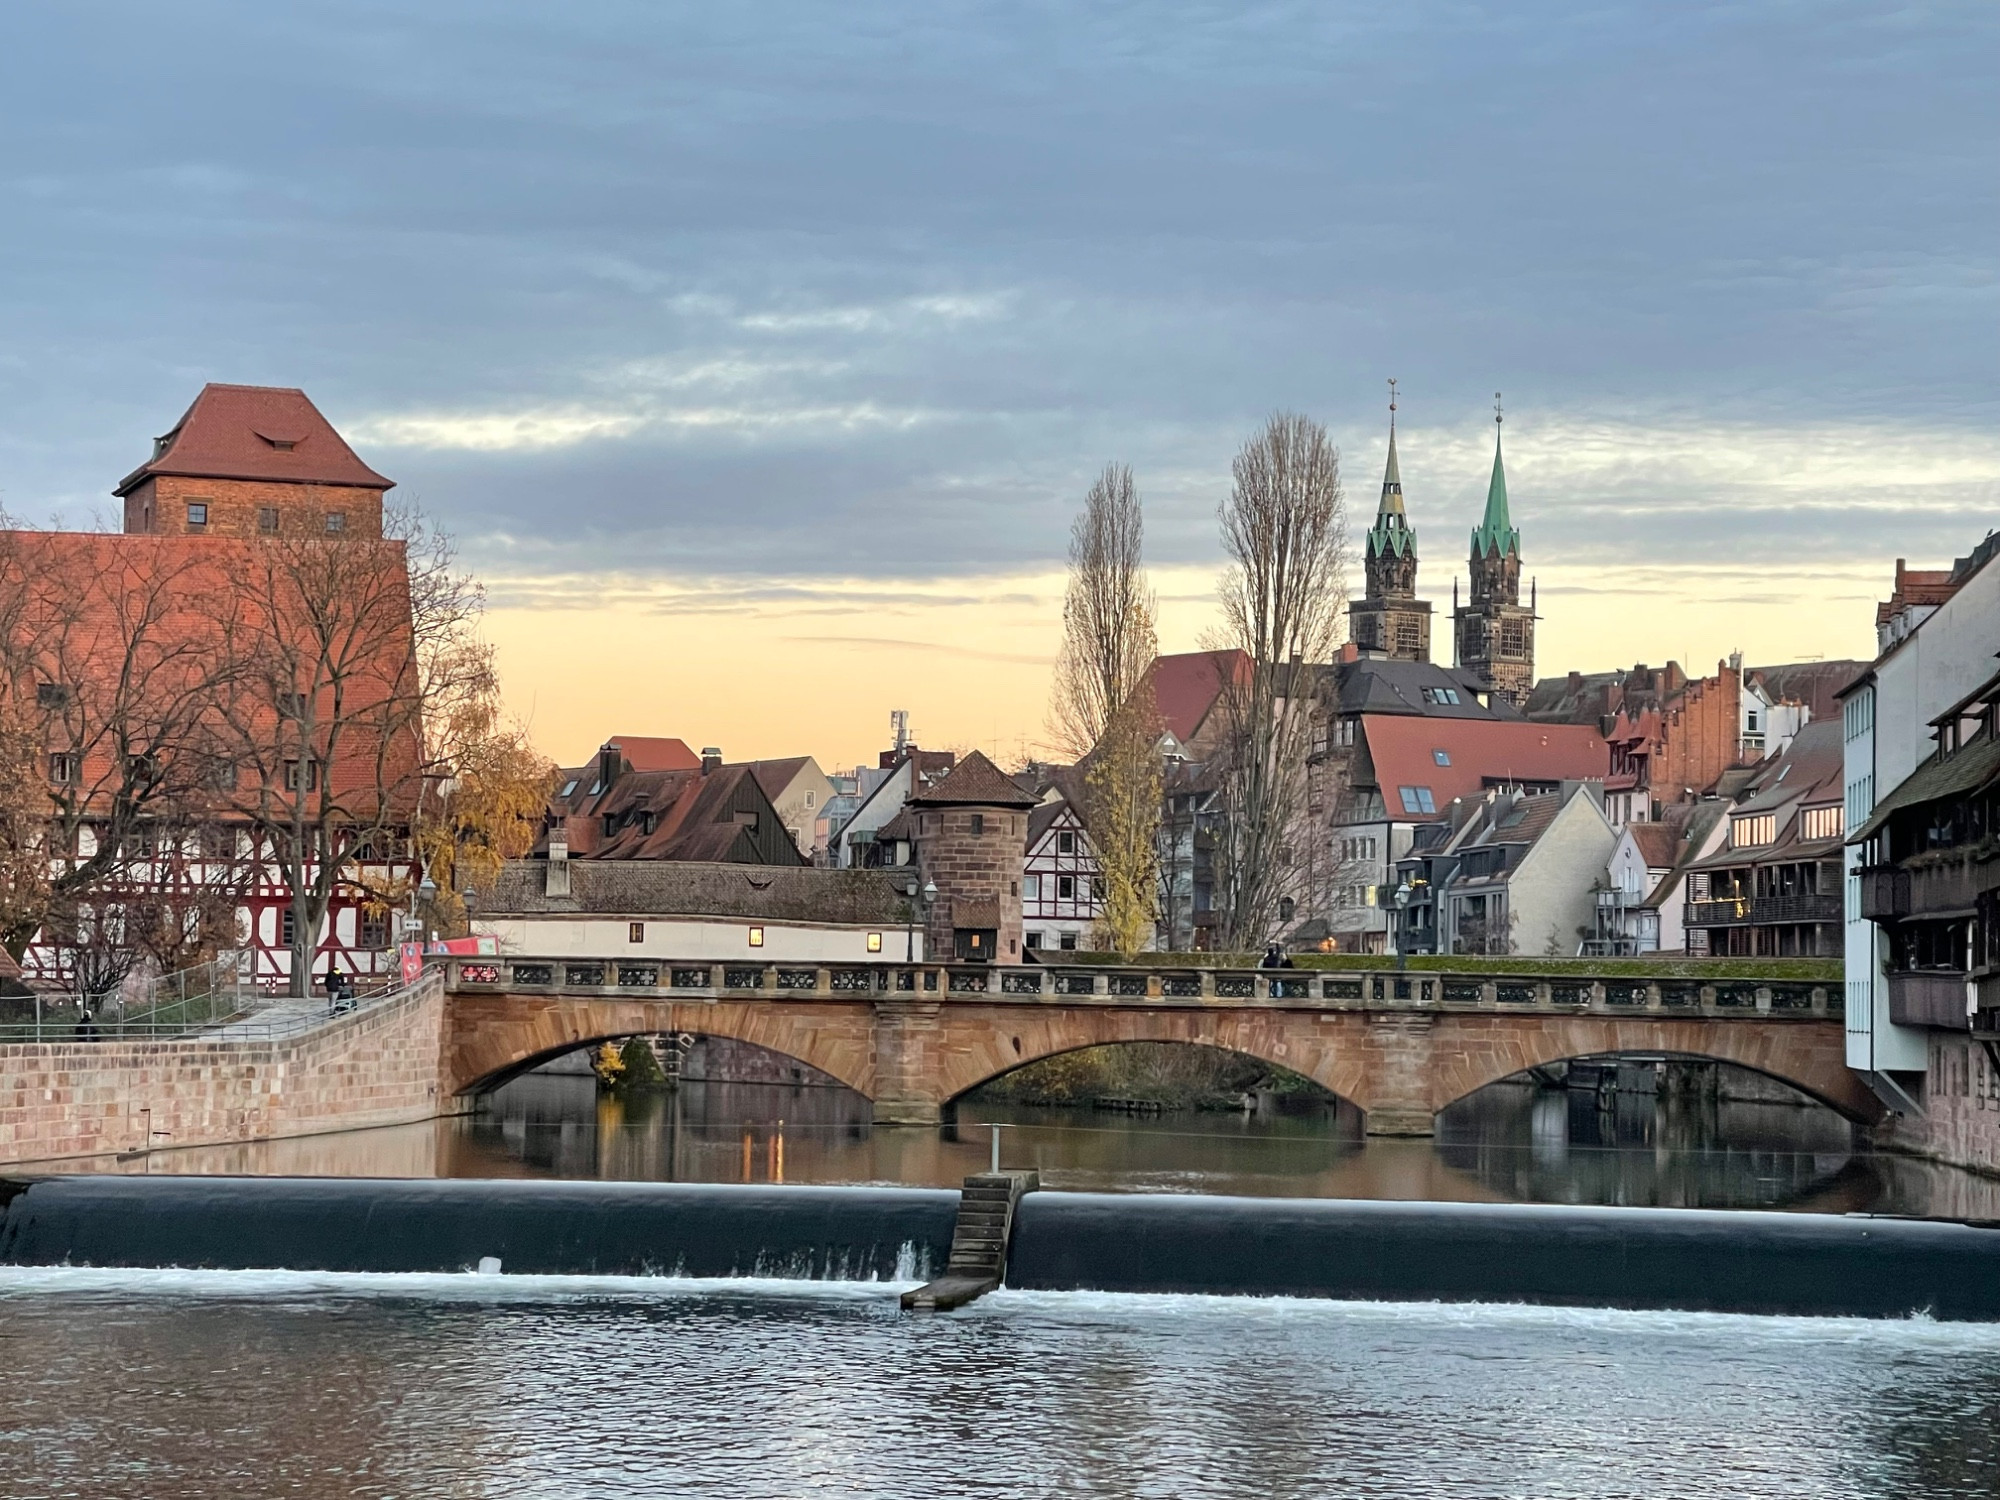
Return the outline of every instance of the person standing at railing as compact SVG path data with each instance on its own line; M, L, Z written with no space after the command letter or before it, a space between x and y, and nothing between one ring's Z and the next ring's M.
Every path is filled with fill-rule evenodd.
M92 1014L88 1009L81 1009L79 1013L78 1021L73 1038L78 1041L94 1041L98 1035L98 1029Z

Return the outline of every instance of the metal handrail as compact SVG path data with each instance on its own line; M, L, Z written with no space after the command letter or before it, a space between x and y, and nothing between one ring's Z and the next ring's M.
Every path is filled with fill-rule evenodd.
M120 1006L93 1009L88 996L35 994L32 1016L18 1020L0 1020L0 1044L19 1043L192 1040L224 1043L277 1041L303 1036L399 996L410 988L391 976L380 984L356 991L353 1005L336 1009L325 996L269 997L246 986L243 994L199 996L201 1014L185 1014L191 1002L137 1008ZM182 1015L161 1018L165 1010L182 1010ZM25 997L14 1004L25 1007L30 1003Z

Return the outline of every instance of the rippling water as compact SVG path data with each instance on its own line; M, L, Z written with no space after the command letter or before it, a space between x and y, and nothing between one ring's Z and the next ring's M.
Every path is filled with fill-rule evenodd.
M1436 1141L1362 1140L1351 1112L1179 1113L1148 1117L993 1103L963 1104L960 1125L939 1130L870 1128L868 1102L845 1089L711 1082L629 1100L599 1095L588 1076L530 1075L498 1092L476 1114L417 1125L244 1145L160 1152L125 1164L103 1159L77 1165L86 1170L466 1177L534 1176L644 1180L866 1183L954 1186L989 1160L988 1122L1003 1121L1006 1165L1039 1168L1046 1185L1080 1190L1748 1208L2000 1218L2000 1180L1871 1150L1832 1111L1755 1099L1676 1099L1624 1092L1606 1109L1589 1092L1497 1085L1443 1112Z
M17 1500L69 1497L511 1497L1078 1496L1805 1497L1982 1496L2000 1493L2000 1328L1662 1314L1000 1292L950 1317L901 1316L887 1287L854 1285L0 1270L0 1311L9 1375L0 1421L0 1491Z

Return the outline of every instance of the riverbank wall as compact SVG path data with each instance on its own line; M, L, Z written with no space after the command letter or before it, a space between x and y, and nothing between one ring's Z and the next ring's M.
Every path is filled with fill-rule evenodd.
M0 1164L51 1161L148 1149L237 1143L420 1120L456 1106L439 1097L446 1002L441 977L433 972L411 988L387 1000L291 1036L259 1041L255 1035L0 1044Z
M1538 1304L1770 1314L2000 1321L2000 1226L1851 1216L1524 1205L1031 1192L1019 1200L1005 1262L1005 1285L1029 1289ZM466 1180L434 1182L249 1178L61 1177L0 1184L0 1264L250 1269L810 1277L921 1281L945 1264L961 1195L933 1189Z

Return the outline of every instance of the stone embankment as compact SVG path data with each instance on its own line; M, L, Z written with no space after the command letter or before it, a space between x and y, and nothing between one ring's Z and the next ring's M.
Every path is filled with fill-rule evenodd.
M438 1095L446 1002L441 976L433 973L397 996L295 1034L262 1039L248 1026L233 1027L226 1036L17 1043L0 1046L0 1163L38 1162L145 1150L250 1141L426 1119L452 1106Z

